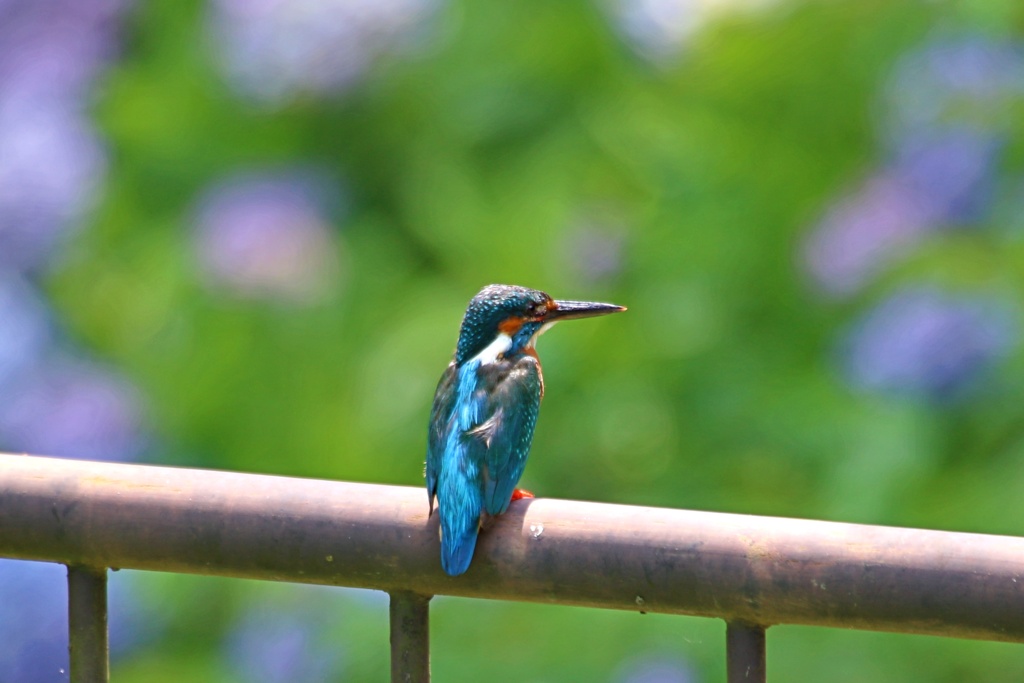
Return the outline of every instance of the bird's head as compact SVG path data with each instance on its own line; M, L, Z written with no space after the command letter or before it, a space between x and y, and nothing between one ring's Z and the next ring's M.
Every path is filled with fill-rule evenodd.
M470 302L462 322L456 354L456 363L460 365L478 356L482 362L490 362L497 358L515 354L532 347L538 335L557 321L601 315L624 311L626 307L605 303L555 300L542 291L511 285L489 285L481 290Z

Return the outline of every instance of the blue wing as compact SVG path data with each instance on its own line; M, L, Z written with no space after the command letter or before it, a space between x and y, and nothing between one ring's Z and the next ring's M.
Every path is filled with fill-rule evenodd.
M428 445L425 472L426 483L431 515L437 491L437 480L441 465L446 435L455 405L455 397L454 386L457 373L457 367L454 360L443 373L436 390L430 417L428 436Z
M523 473L531 445L542 394L542 379L539 365L535 358L527 355L518 359L507 373L502 374L489 392L486 419L470 432L484 450L482 459L486 464L484 475L484 510L491 515L503 514L507 509L513 492Z

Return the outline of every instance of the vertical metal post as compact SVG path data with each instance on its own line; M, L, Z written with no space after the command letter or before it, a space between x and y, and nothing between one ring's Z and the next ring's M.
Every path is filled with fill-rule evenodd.
M109 679L109 658L107 612L107 570L94 568L68 565L68 576L70 683L107 683Z
M429 683L430 678L429 657L429 602L432 596L425 596L406 591L397 591L390 594L391 683Z
M727 622L727 683L766 683L766 660L765 627L739 622Z

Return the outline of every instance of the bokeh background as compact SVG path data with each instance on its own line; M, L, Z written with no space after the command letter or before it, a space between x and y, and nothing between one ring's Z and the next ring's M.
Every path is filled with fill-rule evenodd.
M584 2L416 0L0 0L0 450L412 485L421 484L426 422L435 382L449 359L465 303L491 281L529 285L563 298L605 299L630 306L627 315L559 327L540 344L549 386L524 484L543 496L1024 535L1024 362L1020 292L1024 289L1024 10L1017 0L589 0ZM116 681L383 681L388 671L386 597L372 592L121 571L111 576L113 674ZM433 669L438 680L691 683L724 680L724 626L718 621L438 598L433 602ZM1024 679L1024 648L1012 645L780 626L769 633L771 678L782 681L1019 681ZM64 568L0 560L0 682L67 680Z

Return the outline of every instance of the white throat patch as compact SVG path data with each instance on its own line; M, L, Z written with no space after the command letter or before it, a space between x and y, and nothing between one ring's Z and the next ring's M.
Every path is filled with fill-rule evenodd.
M498 358L508 351L512 344L512 338L508 335L504 333L499 333L497 337L486 347L470 360L477 361L482 365L484 365L496 362Z

